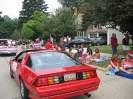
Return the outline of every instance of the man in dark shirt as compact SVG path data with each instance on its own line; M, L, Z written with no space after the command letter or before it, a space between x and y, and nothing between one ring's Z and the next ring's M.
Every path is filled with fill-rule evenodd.
M62 42L60 46L60 47L62 51L66 51L66 45L63 39Z
M124 58L127 52L127 50L128 52L130 48L129 47L129 38L128 34L125 34L125 39L124 37L122 41L123 47L123 57L124 55L123 59Z

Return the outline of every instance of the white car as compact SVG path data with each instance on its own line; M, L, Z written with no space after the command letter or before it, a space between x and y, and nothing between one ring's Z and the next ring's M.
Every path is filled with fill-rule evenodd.
M11 54L16 55L16 54L18 51L18 49L14 46L8 44L8 39L0 39L0 54Z

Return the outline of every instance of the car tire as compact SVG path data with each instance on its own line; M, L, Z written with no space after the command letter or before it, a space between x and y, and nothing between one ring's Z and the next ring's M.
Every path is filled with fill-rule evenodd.
M21 98L24 99L30 99L28 96L28 90L25 85L22 79L20 79L20 90Z
M14 78L12 69L11 68L10 66L10 77L13 78Z
M100 42L97 42L97 46L100 46Z

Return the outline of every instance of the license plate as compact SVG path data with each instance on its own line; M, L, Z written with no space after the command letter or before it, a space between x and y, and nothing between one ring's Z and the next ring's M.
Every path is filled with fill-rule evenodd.
M73 74L65 74L64 77L64 81L67 81L76 80L76 73L71 73Z

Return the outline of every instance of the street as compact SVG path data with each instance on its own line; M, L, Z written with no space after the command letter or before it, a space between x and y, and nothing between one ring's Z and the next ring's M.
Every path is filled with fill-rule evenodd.
M89 98L83 95L78 96L70 98L68 99L133 99L133 80L128 79L117 76L111 76L105 75L105 72L97 70L98 76L100 77L101 81L99 88L97 91L91 92L91 95L93 95ZM0 82L0 99L21 99L19 90L19 86L18 85L14 79L10 78L9 65L9 61L12 56L3 56L1 57L0 58L0 79L1 77Z

